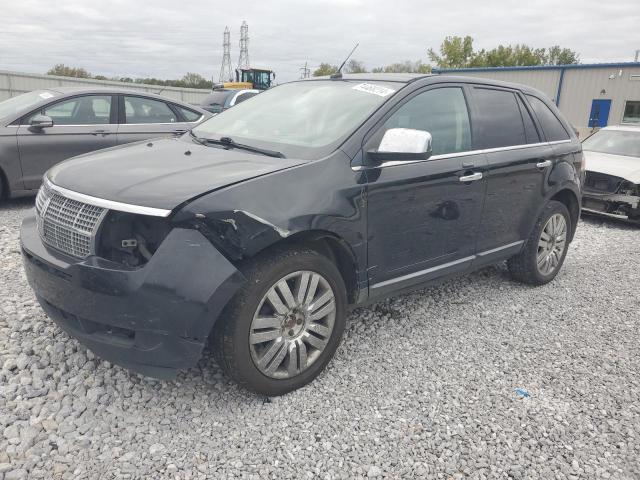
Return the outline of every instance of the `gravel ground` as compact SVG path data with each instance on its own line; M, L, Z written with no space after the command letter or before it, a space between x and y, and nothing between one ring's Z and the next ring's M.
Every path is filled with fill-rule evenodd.
M312 385L281 398L260 398L245 392L224 378L209 354L198 367L169 382L146 379L101 361L53 325L40 310L22 272L18 236L19 222L32 200L6 202L0 209L0 275L0 479L167 478L354 478L361 477L414 478L640 478L640 321L638 288L640 284L640 229L600 220L583 220L562 271L554 283L535 289L509 281L504 266L488 268L461 279L355 311L350 318L344 340L328 369Z

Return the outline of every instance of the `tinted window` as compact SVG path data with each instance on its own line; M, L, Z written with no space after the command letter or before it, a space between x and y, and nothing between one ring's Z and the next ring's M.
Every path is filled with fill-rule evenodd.
M527 143L523 121L515 94L509 91L480 88L476 88L474 92L479 115L479 119L482 133L477 146L479 148L496 148L509 146L522 145Z
M54 125L80 125L109 124L111 111L111 96L99 96L93 95L77 97L48 106L43 109L42 113L52 118ZM32 117L41 112L38 112L30 117ZM30 123L30 118L25 122Z
M536 97L526 95L546 137L547 141L555 141L566 140L570 138L569 135L559 120L546 104Z
M516 96L521 113L524 124L526 139L528 144L536 143L540 143L540 138L536 128L534 122L528 109L524 104L522 100L519 96Z
M187 122L193 122L198 120L201 116L201 114L197 112L184 108L180 107L176 107L180 112L184 118Z
M134 97L124 96L125 105L126 123L133 124L156 123L174 123L178 121L177 117L168 105L164 102L148 98L138 97Z
M248 92L246 93L240 94L235 100L235 104L237 104L242 102L256 95L258 93L254 92Z
M395 112L385 123L383 131L392 128L408 128L427 131L433 136L433 154L437 155L471 150L471 137L469 117L463 91L459 88L441 88L422 93L412 98Z

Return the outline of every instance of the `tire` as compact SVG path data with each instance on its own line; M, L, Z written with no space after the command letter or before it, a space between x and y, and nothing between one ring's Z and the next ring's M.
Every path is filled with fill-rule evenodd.
M246 264L241 270L247 279L246 285L239 291L225 308L214 328L213 337L214 356L224 372L241 386L256 393L271 396L282 395L306 385L319 375L333 357L344 331L346 315L346 288L340 272L329 259L313 250L305 248L279 249ZM285 282L291 295L287 295L282 283Z
M562 266L567 253L572 226L571 219L568 209L563 203L552 200L547 204L539 217L531 234L520 253L507 261L508 270L515 280L532 285L543 285L554 279ZM558 229L562 222L560 218L564 220L564 232ZM547 237L551 237L552 241L546 241ZM542 266L537 262L542 258ZM549 236L549 232L556 234ZM552 219L557 222L554 225Z

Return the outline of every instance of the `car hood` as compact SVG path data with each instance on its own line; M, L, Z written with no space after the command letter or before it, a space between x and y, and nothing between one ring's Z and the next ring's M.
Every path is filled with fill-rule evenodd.
M148 141L102 150L70 159L55 166L47 172L47 177L54 185L97 198L135 205L170 210L195 197L220 188L304 163L303 161L271 157L239 150L228 150L212 146L204 146L187 140L169 138Z
M623 178L633 183L640 184L640 158L628 156L615 155L591 151L583 151L586 162L586 170L619 177Z

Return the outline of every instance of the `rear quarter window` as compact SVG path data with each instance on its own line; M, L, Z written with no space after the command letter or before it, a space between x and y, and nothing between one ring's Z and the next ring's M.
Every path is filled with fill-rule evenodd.
M571 138L560 121L553 112L543 101L536 97L527 94L527 98L541 126L547 141L557 141L568 140Z

